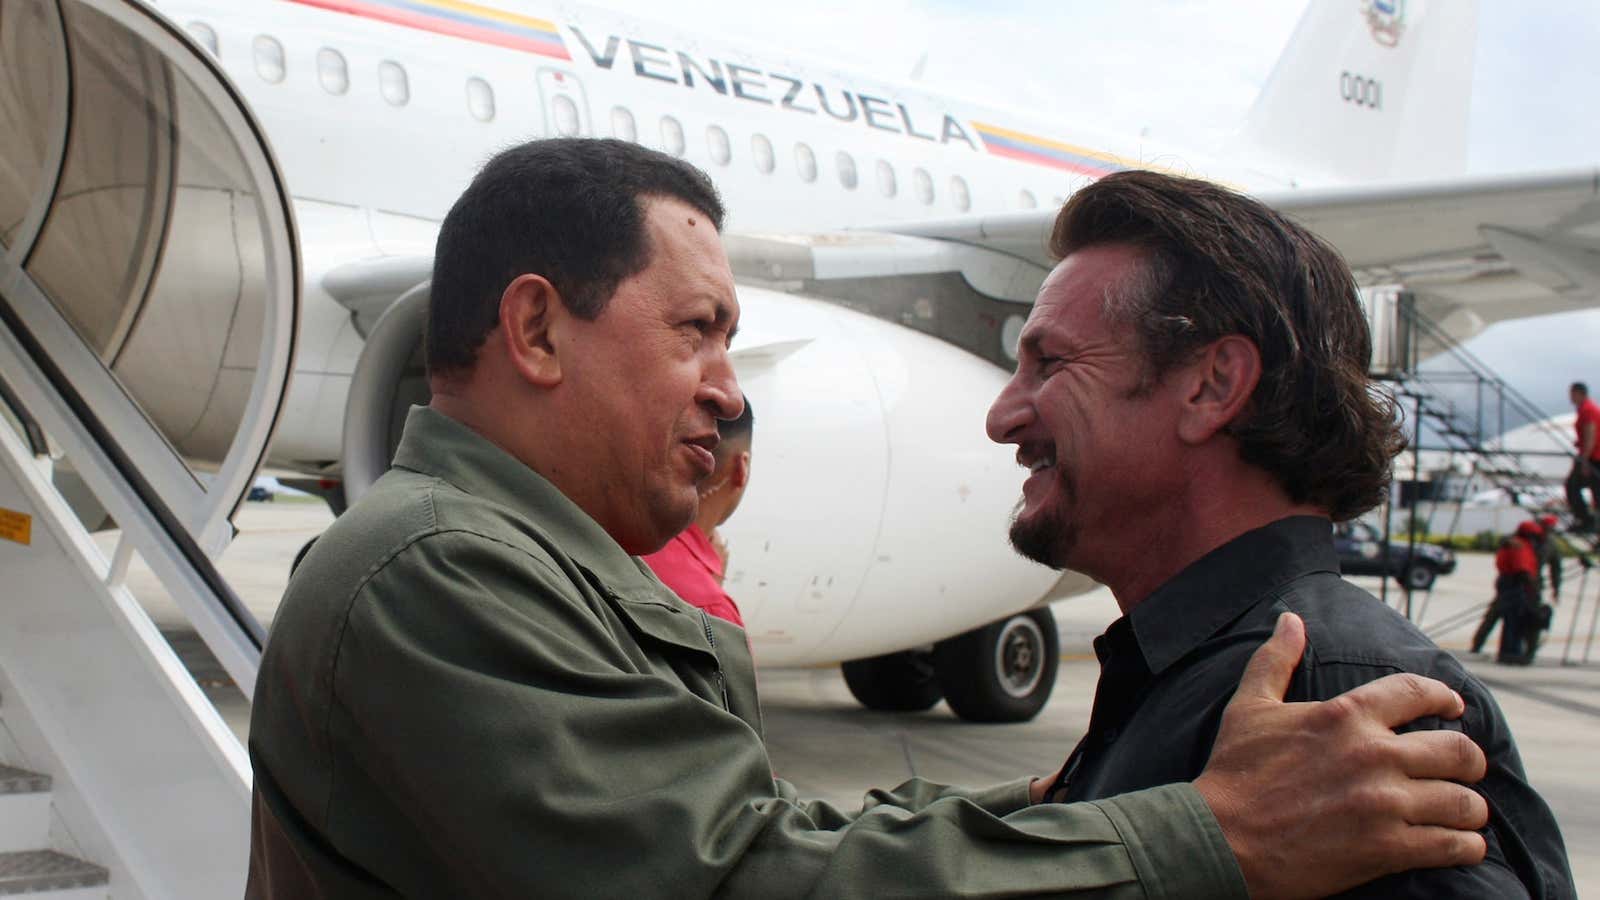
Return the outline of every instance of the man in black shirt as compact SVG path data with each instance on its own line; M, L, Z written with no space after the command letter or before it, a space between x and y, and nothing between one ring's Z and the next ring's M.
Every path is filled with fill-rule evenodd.
M1062 260L1046 280L1020 338L1018 370L989 413L990 437L1018 446L1018 461L1030 471L1010 537L1021 553L1046 564L1083 571L1111 587L1124 614L1095 643L1103 668L1088 732L1051 787L1052 800L1086 800L1199 776L1212 753L1225 707L1253 649L1268 637L1282 611L1301 615L1308 641L1288 698L1320 701L1393 672L1412 672L1440 679L1464 696L1468 712L1458 722L1420 722L1412 727L1462 730L1485 750L1490 773L1478 787L1490 806L1486 861L1479 866L1403 872L1357 888L1352 896L1572 897L1574 890L1561 836L1550 810L1529 785L1505 720L1486 688L1402 617L1340 577L1330 527L1375 507L1387 489L1392 458L1404 446L1391 402L1372 391L1367 372L1372 344L1352 276L1335 251L1307 231L1252 200L1212 184L1140 171L1108 177L1076 193L1057 218L1050 247ZM1327 821L1330 833L1352 823Z

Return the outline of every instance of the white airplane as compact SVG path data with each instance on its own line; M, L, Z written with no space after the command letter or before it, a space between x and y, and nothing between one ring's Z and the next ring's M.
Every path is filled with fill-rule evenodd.
M121 898L236 896L248 843L250 763L238 741L124 585L134 553L151 569L235 682L250 692L265 630L214 565L233 534L231 519L263 463L340 503L357 496L384 466L405 405L425 397L416 351L436 223L478 164L499 146L545 134L615 135L679 153L714 176L732 211L727 241L745 308L736 366L759 414L755 486L730 526L731 590L745 610L756 657L769 666L844 662L854 690L876 707L923 708L945 690L963 716L1027 717L1048 695L1055 648L1046 603L1088 586L1019 561L1002 537L1023 473L982 435L983 412L1006 376L1017 330L1049 265L1044 238L1060 200L1091 179L1126 166L1157 165L1234 183L1299 216L1339 245L1368 286L1403 285L1420 310L1460 338L1497 319L1592 305L1600 285L1600 171L1479 179L1460 176L1475 8L1457 0L1315 0L1236 144L1203 155L936 96L922 90L571 4L438 0L0 0L0 420L0 563L0 761L50 773L54 792L0 793L0 862L46 844L102 864L82 877ZM1380 365L1405 348L1392 290L1372 291ZM102 557L80 523L109 515L121 530L115 553Z
M166 449L123 450L204 571L230 535L227 522L259 464L343 508L385 468L406 407L426 399L418 348L436 225L479 164L499 146L544 135L616 136L680 155L712 174L731 209L727 241L745 307L736 365L759 414L755 484L727 531L733 555L728 587L745 612L755 656L769 667L843 663L857 697L878 708L927 708L944 692L960 714L981 720L1030 717L1049 696L1057 647L1046 604L1090 586L1018 559L1003 537L1022 473L982 432L983 413L1008 374L1017 333L1048 265L1043 238L1061 201L1092 178L1133 166L1158 166L1236 184L1299 216L1338 244L1367 285L1405 284L1423 311L1463 338L1493 320L1589 305L1599 284L1594 171L1476 180L1461 177L1476 9L1468 2L1313 2L1236 144L1204 156L931 93L574 4L449 0L15 0L0 5L0 240L7 249L0 284L13 324L64 372L92 371L80 393L90 413L154 432ZM235 610L200 628L247 690L262 629ZM215 473L201 484L189 472L195 463Z

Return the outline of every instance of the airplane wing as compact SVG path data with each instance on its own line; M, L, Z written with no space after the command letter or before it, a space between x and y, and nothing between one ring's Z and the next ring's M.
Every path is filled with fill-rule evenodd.
M379 319L397 297L413 287L430 279L432 275L432 255L396 255L354 260L332 268L322 276L321 286L333 299L352 313L357 330L363 338L367 337Z
M923 226L894 226L886 229L798 234L729 234L723 241L738 282L826 300L937 337L1008 369L1014 364L1016 339L1031 303L1050 266L1041 238L1029 238L1050 223L1032 216L1018 222L1017 242L1025 248L1032 239L1039 245L1025 252L1008 252L990 232L982 232L983 216ZM980 230L971 241L963 238L972 228ZM927 236L916 231L917 227L929 228Z
M1470 337L1494 321L1593 307L1600 301L1600 168L1558 172L1313 190L1285 190L1259 194L1258 198L1305 224L1340 250L1363 286L1401 285L1414 293L1420 311L1458 339ZM992 273L1010 267L1003 291L970 276L967 280L983 294L1025 304L1053 261L1046 247L1056 211L1038 210L887 225L880 230L895 235L924 270L964 260L969 270L981 258ZM832 273L872 268L869 258L883 253L882 238L831 236L814 244L815 268L808 273L824 281ZM918 248L918 240L943 245L945 249ZM743 249L760 250L760 242Z
M1420 311L1460 340L1496 321L1592 307L1600 300L1600 168L1573 171L1328 190L1284 191L1261 195L1261 199L1297 219L1337 246L1363 284L1402 284L1416 295Z
M1591 307L1600 302L1600 168L1561 172L1329 189L1274 191L1257 196L1311 228L1339 248L1363 286L1402 285L1414 295L1420 312L1458 340L1467 339L1495 321ZM869 229L803 234L729 234L724 243L739 281L820 297L942 338L1008 368L1013 364L1014 341L1038 288L1053 263L1047 245L1056 210L1043 209L891 224ZM421 256L397 256L342 265L326 274L322 285L334 299L355 313L364 334L400 286L426 280L431 259Z

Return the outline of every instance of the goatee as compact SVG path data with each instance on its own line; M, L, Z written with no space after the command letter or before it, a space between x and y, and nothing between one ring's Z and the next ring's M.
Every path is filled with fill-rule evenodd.
M1019 501L1018 508L1013 515L1009 536L1013 548L1022 556L1056 570L1066 568L1065 560L1076 538L1076 527L1057 512L1042 510L1029 519L1022 518L1022 507L1025 501Z

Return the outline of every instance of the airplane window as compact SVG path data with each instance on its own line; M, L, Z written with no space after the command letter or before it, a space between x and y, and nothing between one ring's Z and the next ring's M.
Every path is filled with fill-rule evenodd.
M1037 208L1038 204L1035 195L1027 189L1020 190L1018 199L1019 207L1023 209L1032 209Z
M214 56L219 56L219 44L217 35L214 29L206 23L198 21L190 21L187 26L190 34Z
M972 204L969 187L963 176L951 176L950 183L951 193L955 207L960 211L965 212L970 210Z
M686 150L686 140L681 123L675 118L671 116L666 116L662 118L660 127L663 149L674 156L682 157Z
M731 158L731 146L727 132L718 125L709 125L706 134L709 153L713 161L719 165L727 165Z
M568 96L564 94L557 94L552 101L556 131L559 136L566 137L576 136L580 130L580 115L575 102Z
M913 179L915 192L919 200L926 205L931 205L935 198L933 181L930 175L925 169L918 167L913 170Z
M328 94L343 95L348 91L349 83L348 67L344 56L338 51L332 48L324 47L317 54L318 79L321 85Z
M795 148L795 156L798 173L804 182L811 183L816 180L818 173L818 164L814 152L806 143L796 143Z
M466 82L467 99L469 111L474 118L483 122L488 122L494 119L496 111L494 93L491 85L483 79L478 77L470 77Z
M275 84L283 81L286 74L285 56L282 44L274 38L264 35L258 35L253 42L255 70L264 81Z
M633 114L626 107L616 106L611 110L612 133L615 138L631 142L637 142L637 127Z
M840 182L842 186L849 190L854 190L860 181L854 158L848 152L840 151L836 155L836 165Z
M876 164L876 175L879 191L885 197L894 197L897 193L897 182L895 170L887 160L879 159Z
M408 104L410 98L408 77L405 69L396 62L385 60L379 65L380 83L380 91L385 100L396 107Z
M771 142L765 135L757 133L751 138L751 150L757 169L764 174L771 174L775 168L775 153Z

